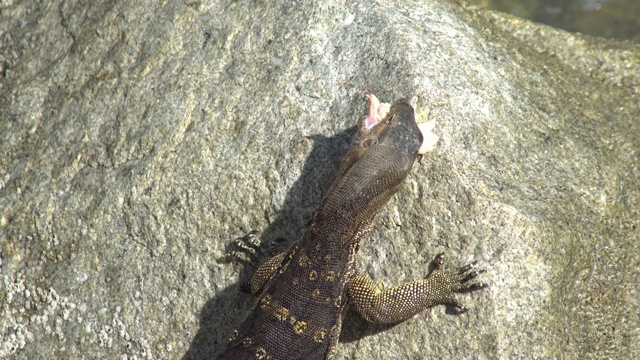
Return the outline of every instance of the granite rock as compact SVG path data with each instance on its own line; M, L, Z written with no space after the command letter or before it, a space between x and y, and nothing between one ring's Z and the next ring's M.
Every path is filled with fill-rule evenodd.
M476 259L487 271L482 278L490 288L460 297L470 312L456 316L439 306L391 328L374 327L348 312L337 359L440 358L485 359L550 358L632 358L640 356L639 314L640 252L640 45L629 42L617 42L573 34L501 14L442 0L431 1L339 2L196 1L144 2L68 2L3 1L0 11L0 358L206 359L213 355L251 306L251 296L239 292L239 282L249 280L252 268L225 256L233 239L258 229L262 240L284 247L298 238L330 184L359 117L366 109L365 92L375 93L383 102L406 96L415 106L420 120L435 119L440 142L415 168L407 183L378 217L375 228L360 249L363 268L386 286L425 276L433 256L444 251L451 267Z

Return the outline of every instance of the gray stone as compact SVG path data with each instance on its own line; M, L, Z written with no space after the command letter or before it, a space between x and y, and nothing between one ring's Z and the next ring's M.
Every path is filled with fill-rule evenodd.
M390 329L373 326L348 313L337 359L442 358L480 359L555 358L633 358L639 356L640 208L640 46L629 42L617 42L575 35L504 15L441 0L425 2L335 2L195 1L153 3L4 1L0 7L0 358L37 358L204 359L215 353L252 304L252 296L239 292L239 282L248 280L253 269L225 257L233 239L257 228L266 242L280 237L296 241L329 186L357 119L367 109L363 93L372 92L385 102L407 96L416 107L420 119L435 119L440 142L417 166L402 189L378 217L375 229L361 247L362 266L386 287L427 275L429 263L438 252L445 252L450 267L478 259L490 289L459 297L471 309L464 315L450 315L445 307L436 307Z

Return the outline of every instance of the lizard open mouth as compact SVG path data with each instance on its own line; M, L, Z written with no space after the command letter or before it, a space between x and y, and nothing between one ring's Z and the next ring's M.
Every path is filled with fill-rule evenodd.
M386 117L390 109L391 104L387 103L381 103L375 95L371 94L364 94L370 100L369 111L364 124L366 129L368 130L372 128Z

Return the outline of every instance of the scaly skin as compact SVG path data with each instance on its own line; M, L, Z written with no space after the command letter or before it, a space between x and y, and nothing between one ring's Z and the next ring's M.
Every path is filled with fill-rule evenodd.
M338 176L299 242L260 266L252 280L251 291L257 296L257 300L248 316L233 333L218 359L277 359L281 360L302 359L307 360L331 358L335 351L340 332L343 311L348 303L367 320L376 323L396 323L409 318L429 307L440 304L450 304L464 312L463 307L454 299L453 294L482 288L486 285L470 282L479 272L470 272L471 264L453 271L443 270L443 257L439 255L437 268L424 279L405 283L387 290L380 290L370 277L359 268L357 254L361 239L368 232L375 216L399 188L411 170L423 145L423 134L416 123L413 109L406 100L398 100L390 108L372 95L368 95L370 102L369 116L360 120L359 130L342 162Z

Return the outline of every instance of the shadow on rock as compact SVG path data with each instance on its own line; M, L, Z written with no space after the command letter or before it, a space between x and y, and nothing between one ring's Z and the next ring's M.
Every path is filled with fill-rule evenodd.
M305 162L301 175L288 192L282 208L277 217L267 228L262 231L260 238L263 244L274 244L279 252L302 236L305 226L311 218L312 212L301 211L301 209L317 209L325 193L331 185L340 163L355 133L355 126L331 137L313 136L308 137L313 141L312 150ZM200 327L182 360L197 360L212 359L226 343L228 337L235 328L249 312L254 300L253 296L241 291L239 284L250 281L256 266L243 266L238 283L229 287L207 302L200 312ZM218 319L223 318L219 312L229 302L236 303L239 310L237 315L222 322ZM275 239L287 238L284 244L277 244ZM288 238L291 233L296 238ZM221 334L214 338L212 334ZM258 264L266 260L266 256Z

